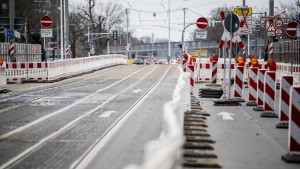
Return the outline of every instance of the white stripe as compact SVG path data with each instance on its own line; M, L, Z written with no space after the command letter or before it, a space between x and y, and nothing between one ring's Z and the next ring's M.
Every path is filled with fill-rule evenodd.
M292 30L296 31L298 29L296 28L286 28L286 30Z
M273 98L272 100L271 97L265 93L264 98L264 105L267 103L272 110L274 111L274 106L275 106Z
M289 105L285 103L285 102L281 100L280 103L279 108L280 112L282 110L283 113L288 117L289 117ZM278 113L281 114L281 112Z
M206 22L197 22L197 24L205 25L209 24Z
M300 96L295 90L295 88L300 88L300 86L293 86L291 90L291 104L295 106L294 107L298 110L299 113L300 109ZM300 116L299 114L298 116Z
M41 23L52 23L52 21L41 21Z

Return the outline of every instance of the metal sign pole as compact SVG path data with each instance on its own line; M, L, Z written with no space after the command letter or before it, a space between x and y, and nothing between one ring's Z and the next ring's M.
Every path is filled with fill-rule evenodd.
M230 32L229 30L230 38L230 44L229 59L229 69L230 67L229 72L229 81L228 96L229 100L231 96L231 65L232 49L232 13L230 16Z

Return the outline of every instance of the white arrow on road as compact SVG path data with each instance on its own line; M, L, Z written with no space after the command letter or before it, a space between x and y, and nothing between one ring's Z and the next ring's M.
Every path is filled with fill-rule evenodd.
M223 120L234 120L234 118L230 116L234 116L236 114L229 113L224 111L219 113L216 115L220 115L223 116Z
M139 93L143 91L144 90L138 89L134 90L133 89L132 93Z
M111 114L116 113L118 113L116 111L112 110L110 111L106 111L104 112L100 115L98 116L104 118L110 117Z

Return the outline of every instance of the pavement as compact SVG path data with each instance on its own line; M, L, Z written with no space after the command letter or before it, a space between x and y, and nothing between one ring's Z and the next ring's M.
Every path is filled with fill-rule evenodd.
M287 163L281 159L281 156L288 152L288 129L277 129L275 125L279 122L278 118L260 118L260 112L254 111L252 110L254 106L246 106L246 102L242 102L240 106L214 106L212 102L219 99L205 98L200 98L196 96L205 111L211 115L211 116L207 118L208 130L212 138L217 142L213 144L214 149L214 153L218 156L217 161L222 165L224 169L271 169L269 168L278 169L295 169L300 167L300 164L295 164ZM243 89L243 97L246 101L248 98L248 88ZM206 87L205 84L195 84L197 93L200 88ZM278 103L279 94L279 90L277 90L276 103ZM276 104L275 111L278 115L278 104Z

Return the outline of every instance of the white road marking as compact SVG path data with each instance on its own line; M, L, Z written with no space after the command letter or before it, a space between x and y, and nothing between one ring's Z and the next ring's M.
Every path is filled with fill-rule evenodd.
M0 110L0 114L7 111L17 108L23 106L21 105L14 105L16 106L11 106Z
M229 113L224 111L219 113L216 115L220 115L223 116L223 120L234 120L234 118L230 116L234 116L236 114Z
M133 93L139 93L143 91L144 90L138 89L136 89L131 92Z
M127 112L126 112L121 116L119 118L111 127L106 130L104 134L95 141L93 146L92 146L77 160L72 164L70 168L82 169L86 169L91 162L97 155L100 151L113 136L122 126L126 121L141 104L147 99L149 94L150 94L158 87L162 80L170 69L172 67L169 67L164 73L161 77L161 79L154 84L149 90L144 93L141 100L139 100L129 108Z
M101 115L97 116L101 118L106 118L111 116L112 114L117 113L116 111L112 110L111 111L107 111L103 112Z

